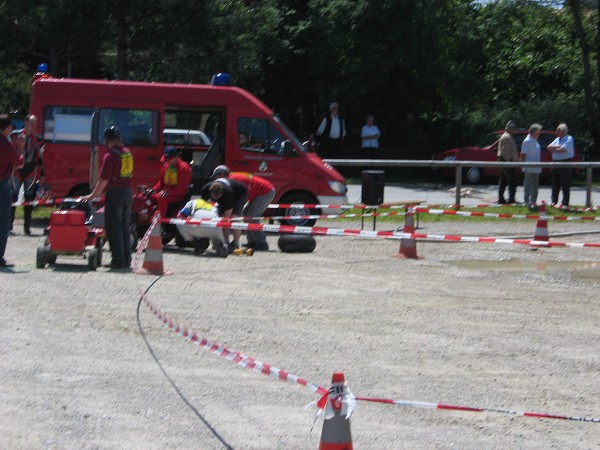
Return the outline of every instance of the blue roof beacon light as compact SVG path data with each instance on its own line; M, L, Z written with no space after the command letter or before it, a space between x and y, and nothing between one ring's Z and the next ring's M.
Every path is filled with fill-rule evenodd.
M38 63L37 71L39 72L46 73L48 70L47 64L45 63L40 63L39 65Z
M211 81L211 85L216 86L231 86L231 75L226 73L218 73L213 75Z

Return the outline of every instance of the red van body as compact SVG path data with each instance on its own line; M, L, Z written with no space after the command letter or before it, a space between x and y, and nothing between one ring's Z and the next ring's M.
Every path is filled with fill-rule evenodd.
M250 93L238 87L225 86L50 78L37 79L33 84L30 112L38 117L38 131L45 139L44 159L46 179L53 197L74 196L89 192L91 149L96 148L100 161L107 149L103 144L102 132L107 125L117 125L121 132L123 143L131 149L134 157L133 185L153 185L159 176L164 139L163 129L199 130L211 139L213 145L183 149L193 169L195 189L199 188L216 165L225 164L233 171L249 172L270 180L276 188L275 203L298 203L343 204L347 202L345 180L334 168L323 162L315 153L309 153L298 139L268 107ZM247 143L242 146L239 139L240 133L246 134ZM301 211L296 210L296 214L309 213Z

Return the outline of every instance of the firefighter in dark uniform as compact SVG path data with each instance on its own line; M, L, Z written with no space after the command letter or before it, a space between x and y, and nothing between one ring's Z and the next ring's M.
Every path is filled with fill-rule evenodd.
M130 185L133 169L133 158L129 149L122 145L119 129L114 124L104 129L104 136L108 150L103 159L98 181L92 193L83 199L87 201L100 196L105 191L105 228L112 256L111 268L120 269L129 268L131 264L130 239L130 217L132 205L132 191Z

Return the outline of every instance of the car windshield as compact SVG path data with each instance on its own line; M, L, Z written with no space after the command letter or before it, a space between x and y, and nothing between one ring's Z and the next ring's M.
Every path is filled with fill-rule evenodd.
M300 141L294 134L277 116L273 116L274 121L282 128L284 132L291 140L296 147L300 149L304 152L306 153L308 151Z

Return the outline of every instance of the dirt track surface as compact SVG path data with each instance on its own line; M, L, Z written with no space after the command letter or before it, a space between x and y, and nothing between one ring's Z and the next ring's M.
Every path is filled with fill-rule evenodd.
M149 299L165 312L202 335L327 388L335 371L342 371L355 395L470 406L491 407L600 418L600 334L599 249L553 248L534 251L524 246L457 243L417 242L419 260L397 260L398 241L337 237L317 237L317 248L312 254L287 254L277 251L276 236L269 236L270 252L224 259L165 250L164 265L175 274L160 278L148 291ZM56 268L35 269L35 253L41 228L37 237L11 236L6 258L18 265L11 271L0 271L0 448L15 449L63 448L202 449L318 449L322 420L310 432L314 411L302 407L318 398L309 389L254 373L187 342L164 326L143 304L140 308L141 333L136 318L140 289L147 289L158 277L111 272L104 268L88 273L84 260L59 259ZM360 402L351 423L355 449L442 448L599 448L600 424L528 418L500 414L441 411ZM426 224L418 231L489 236L533 234L534 222L502 222L481 224L447 223ZM598 229L596 223L549 223L550 233ZM556 238L576 242L600 242L598 233ZM359 224L344 222L338 227L357 228ZM191 406L181 400L168 377ZM146 337L160 368L142 338ZM379 229L392 228L378 221Z

